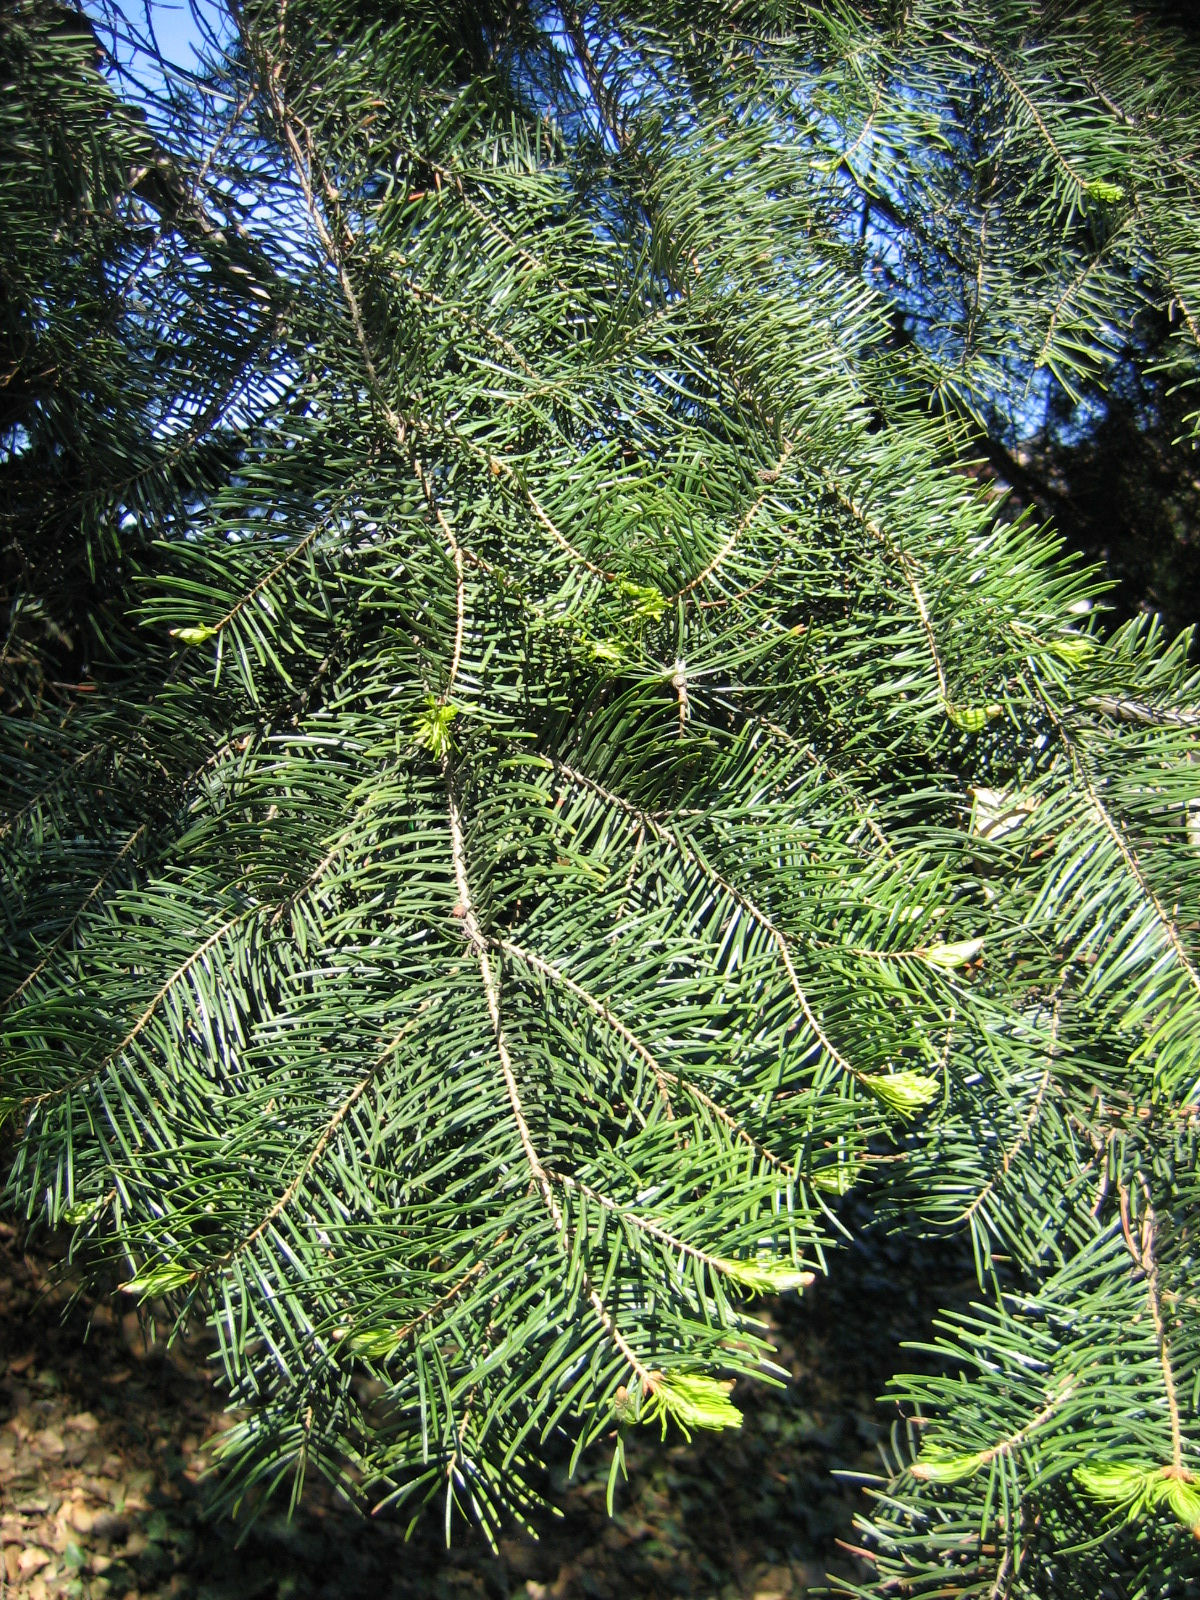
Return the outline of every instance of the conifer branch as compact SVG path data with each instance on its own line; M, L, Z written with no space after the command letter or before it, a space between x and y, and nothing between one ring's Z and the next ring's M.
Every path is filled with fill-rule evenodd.
M594 382L599 373L619 366L620 362L634 352L652 331L659 331L662 324L669 323L678 316L683 302L666 298L663 303L636 322L622 339L609 341L598 359L594 356L582 373L573 373L568 377L553 379L537 372L522 357L516 356L533 385L502 401L502 409L532 408L538 400L569 396L573 383Z
M538 275L549 275L549 269L546 262L533 253L497 220L493 215L478 204L467 191L465 178L459 170L400 140L398 145L411 160L428 168L439 182L447 187L458 199L464 208L484 229L494 241L502 245L517 258L528 271ZM565 294L570 294L569 285L558 279L553 279L555 287Z
M575 1177L552 1171L551 1178L565 1189L580 1194L637 1231L646 1234L667 1248L698 1262L713 1274L738 1282L736 1266L727 1259L704 1250L673 1233L656 1220L616 1201ZM808 1284L815 1281L815 1275L810 1273L805 1275Z
M485 1259L474 1263L441 1295L420 1313L396 1329L393 1338L396 1346L402 1344L421 1328L436 1318L448 1307L453 1304L470 1284L486 1273L489 1264Z
M419 1003L414 1014L375 1058L364 1075L356 1082L325 1124L291 1180L252 1229L221 1255L189 1275L189 1283L199 1284L224 1271L256 1244L293 1203L354 1107L374 1085L381 1070L422 1022L427 1012L438 1003L435 997L428 997Z
M691 1079L663 1067L652 1054L615 1015L607 1005L550 963L510 941L498 941L499 948L574 994L609 1026L649 1068L658 1086L666 1118L674 1120L670 1090L672 1086L693 1097L723 1124L737 1139L791 1179L794 1175L794 1167L748 1132L738 1120Z
M1135 1252L1135 1259L1144 1274L1148 1301L1155 1332L1156 1351L1161 1368L1169 1421L1172 1453L1172 1471L1177 1478L1191 1478L1185 1464L1182 1419L1164 1312L1160 1273L1156 1250L1158 1231L1158 1221L1148 1184L1143 1173L1138 1172L1138 1181L1145 1207L1139 1245Z
M509 940L495 941L498 948L578 998L616 1034L649 1070L657 1086L665 1118L674 1120L668 1075L651 1052L613 1012L610 1007L561 970L534 953Z
M1085 703L1087 707L1120 721L1155 727L1200 727L1200 710L1169 706L1158 706L1139 700L1117 695L1097 695L1089 697Z
M837 1067L857 1080L862 1080L863 1076L829 1039L808 999L795 968L787 938L779 927L750 897L687 846L675 831L665 828L654 814L643 811L605 790L583 774L559 761L554 761L554 769L570 779L593 789L647 829L650 834L676 852L681 860L719 888L762 929L775 947L802 1016L824 1052Z
M750 720L788 748L801 754L836 787L886 855L893 856L895 851L892 843L873 815L870 808L851 784L826 760L809 745L804 743L778 724L768 719L755 716Z
M317 523L282 557L258 580L222 615L211 626L213 634L217 634L228 624L234 620L290 566L293 561L303 554L328 527L332 521L332 512L328 517Z
M1077 1388L1077 1378L1069 1376L1062 1381L1035 1415L1015 1431L978 1453L975 1458L979 1469L1017 1452L1032 1435L1045 1426L1071 1397ZM917 1480L935 1479L936 1470L918 1460L909 1469Z
M488 464L493 475L501 478L514 489L516 495L531 513L538 524L573 562L592 575L606 582L617 582L620 575L592 561L576 548L559 528L539 500L514 470L510 464L498 457L491 457Z
M446 688L438 697L440 705L444 706L451 700L461 664L464 639L466 607L465 592L464 555L453 528L440 506L426 468L419 458L414 457L414 469L430 507L449 547L455 571L455 634Z
M689 11L613 5L359 17L321 0L232 9L238 47L164 83L107 71L29 0L0 29L20 60L0 114L14 179L0 185L0 252L9 255L1 552L15 586L4 668L17 676L0 732L8 879L0 888L0 1053L11 1065L0 1121L21 1114L8 1199L143 1265L128 1291L178 1296L214 1320L237 1395L264 1407L230 1438L230 1499L310 1461L353 1460L371 1496L439 1487L497 1531L536 1494L539 1427L586 1441L638 1411L731 1423L724 1375L759 1365L734 1293L799 1276L761 1248L818 1229L825 1190L844 1193L869 1164L891 1215L967 1223L985 1280L995 1234L1013 1292L942 1322L935 1356L896 1388L937 1442L914 1477L899 1459L863 1535L881 1592L1101 1590L1087 1496L1163 1424L1135 1520L1105 1519L1103 1551L1131 1593L1189 1579L1174 1526L1198 1526L1187 1398L1200 1388L1200 1298L1170 1291L1193 1234L1197 855L1195 668L1149 624L1076 620L1100 590L1044 529L981 494L963 420L1000 474L1066 526L1072 497L1005 455L1044 395L1047 456L1060 441L1061 383L1080 390L1082 436L1127 382L1168 425L1196 383L1199 286L1188 256L1200 128L1187 100L1200 55L1131 0L1090 8L927 0L898 21L876 7ZM359 1359L385 1389L379 1415L352 1380ZM1080 1476L1085 1425L1114 1460ZM911 1117L890 1157L875 1145Z
M769 484L776 482L789 461L794 447L790 440L785 440L780 454L773 468L768 472L768 487L764 487L755 497L748 509L705 568L667 599L672 602L685 598L706 583L726 561L749 528L769 494Z
M1045 365L1047 356L1051 349L1063 313L1087 283L1092 274L1100 268L1115 242L1128 230L1129 223L1127 218L1114 232L1105 238L1101 247L1090 258L1081 270L1063 288L1051 309L1046 333L1033 359L1030 384L1034 374Z
M113 875L148 828L148 822L143 822L131 833L100 876L96 880L68 923L46 950L41 960L0 1003L0 1010L12 1006L43 972L52 958L71 938L91 904L101 894Z
M1151 909L1192 988L1200 995L1200 973L1188 951L1178 927L1145 875L1136 854L1100 797L1091 778L1082 755L1052 700L1035 674L1034 678L1040 703L1058 734L1079 784L1087 799L1090 810L1116 849L1144 901Z
M417 300L451 316L461 325L500 350L531 379L538 382L538 375L518 348L491 326L409 275L399 279L402 285ZM543 393L552 392L548 388Z
M543 1199L566 1257L571 1257L571 1235L550 1176L537 1153L521 1099L516 1074L501 1021L499 982L489 957L489 943L481 931L474 908L466 866L466 848L448 760L442 760L448 800L453 863L464 931L476 954L507 1097L530 1174ZM655 1390L654 1378L632 1348L584 1270L581 1280L585 1297L614 1346L622 1354L648 1394Z
M532 1178L541 1194L559 1235L565 1234L565 1221L547 1174L534 1147L501 1019L499 982L489 956L488 942L479 926L467 874L465 841L448 759L443 757L442 768L447 797L452 859L463 931L475 952L506 1093L522 1150Z
M1047 1092L1051 1084L1057 1051L1061 1011L1061 989L1052 999L1052 1014L1046 1064L1029 1108L1013 1140L1003 1151L999 1168L979 1191L960 1217L960 1222L970 1223L995 1192L1006 1177L1015 1161L1031 1138L1041 1112Z
M65 767L60 769L0 826L0 840L10 835L25 821L36 814L43 801L79 776L91 761L101 756L108 756L111 760L117 752L130 750L143 735L143 729L153 707L154 698L153 694L126 737L117 747L109 737L94 743L79 752ZM169 686L178 674L180 662L178 657L164 677L164 686Z
M840 483L835 474L827 469L821 469L820 477L833 497L864 529L900 572L912 598L935 671L940 699L944 707L949 707L951 703L947 678L926 602L910 557L893 540L878 521L869 514Z
M995 52L987 50L982 53L985 60L992 66L1008 87L1010 91L1030 116L1059 168L1080 194L1087 192L1087 183L1076 171L1058 145L1037 105ZM970 54L978 53L973 46L959 39L951 40Z
M304 129L309 155L302 151L291 118L280 91L282 67L265 55L271 100L293 157L293 166L304 193L307 209L329 262L337 272L370 388L390 431L397 450L408 460L450 549L456 575L456 631L447 684L438 701L444 706L452 695L461 662L465 619L465 585L462 550L451 526L439 504L426 469L416 454L405 451L409 430L409 422L396 411L382 391L363 317L343 254L326 223L311 180L313 164L311 134ZM336 206L337 194L322 174L326 195Z
M628 150L629 140L619 115L619 102L606 86L598 69L589 44L580 14L571 0L564 0L559 9L576 58L583 74L603 127L613 140L618 150Z
M860 131L849 147L842 151L839 156L839 162L852 171L852 158L870 135L882 103L883 89L882 84L877 84L874 90L871 107Z
M174 989L228 933L260 912L262 907L250 907L239 912L225 921L202 941L167 977L117 1045L95 1065L73 1076L65 1083L40 1093L24 1097L19 1103L21 1109L29 1118L48 1105L61 1100L102 1075L140 1037Z

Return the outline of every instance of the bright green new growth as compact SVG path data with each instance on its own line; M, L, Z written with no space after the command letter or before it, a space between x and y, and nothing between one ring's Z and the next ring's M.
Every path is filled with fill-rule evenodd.
M79 19L33 0L2 19L0 235L13 375L1 415L15 591L3 734L3 1111L18 1137L8 1197L114 1262L125 1290L210 1319L242 1419L222 1440L226 1500L318 1471L392 1503L439 1496L495 1529L539 1492L539 1448L552 1432L620 1454L625 1426L736 1427L731 1380L771 1369L749 1297L802 1287L826 1261L835 1201L857 1187L909 1228L970 1233L982 1304L942 1326L933 1372L897 1382L915 1423L864 1529L883 1594L1062 1595L1150 1594L1193 1573L1200 1322L1194 1302L1200 1013L1200 685L1187 651L1144 620L1105 636L1090 576L965 470L982 416L1024 417L1038 372L1069 388L1109 371L1116 330L1140 313L1166 318L1169 379L1190 395L1200 379L1200 68L1183 41L1126 4L694 5L255 4L230 10L228 53L196 82L173 76L144 119L123 105ZM892 262L931 319L920 340L898 339L863 235L893 228Z
M1189 1477L1183 1477L1173 1466L1143 1467L1114 1463L1099 1463L1091 1467L1078 1467L1074 1477L1087 1493L1102 1501L1112 1503L1130 1522L1164 1504L1196 1538L1200 1538L1200 1491Z
M202 645L217 636L218 628L204 625L180 627L170 629L170 636L177 639L185 646L193 647Z

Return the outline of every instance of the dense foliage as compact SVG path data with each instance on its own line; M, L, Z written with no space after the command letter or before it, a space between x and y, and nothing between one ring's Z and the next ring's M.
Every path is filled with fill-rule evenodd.
M557 1429L615 1452L628 1427L735 1427L729 1378L770 1368L747 1297L802 1287L837 1235L839 1197L859 1186L908 1228L970 1232L981 1305L943 1328L940 1376L899 1381L916 1419L864 1529L883 1593L1166 1595L1200 1571L1200 1324L1194 1290L1200 1016L1200 685L1187 649L1142 618L1106 634L1095 579L966 463L980 438L1014 462L1033 409L1151 354L1187 453L1200 418L1200 59L1181 37L1125 4L816 5L283 2L232 7L211 37L203 71L167 70L134 17L95 25L44 0L20 0L0 20L4 571L12 594L4 661L3 1110L18 1133L9 1198L75 1230L81 1255L125 1262L126 1290L211 1319L243 1418L224 1440L226 1496L317 1469L392 1502L440 1494L493 1526L536 1492L539 1443Z

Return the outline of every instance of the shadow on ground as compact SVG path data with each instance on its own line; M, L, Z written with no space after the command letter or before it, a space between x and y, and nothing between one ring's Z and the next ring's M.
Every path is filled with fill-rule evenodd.
M225 1422L213 1370L201 1347L146 1346L135 1314L123 1302L76 1298L49 1241L35 1249L18 1228L0 1223L0 1587L25 1600L63 1595L85 1600L406 1600L410 1597L563 1600L685 1596L701 1600L791 1600L825 1584L827 1572L851 1575L865 1570L838 1540L851 1542L860 1491L832 1476L836 1468L870 1472L878 1465L877 1444L896 1414L874 1398L900 1363L899 1341L924 1337L937 1307L970 1295L969 1265L955 1248L923 1251L881 1240L842 1254L831 1277L804 1297L773 1304L770 1317L791 1385L781 1392L747 1385L736 1396L746 1416L742 1432L671 1444L640 1436L629 1453L631 1473L611 1522L604 1511L608 1458L598 1454L570 1484L561 1468L551 1472L551 1495L562 1516L543 1515L537 1540L515 1533L494 1553L466 1531L447 1552L438 1516L429 1516L407 1543L402 1525L360 1515L320 1485L308 1488L295 1518L266 1514L247 1530L203 1515L206 1446Z

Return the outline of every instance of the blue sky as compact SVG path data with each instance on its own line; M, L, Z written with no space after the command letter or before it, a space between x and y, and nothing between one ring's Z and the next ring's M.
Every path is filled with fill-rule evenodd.
M159 50L167 61L188 71L194 70L199 52L205 45L202 21L218 36L229 35L231 28L227 8L213 0L129 0L82 0L84 10L92 17L105 44L112 47L114 27L118 35L115 41L118 59L132 66L135 76L151 84L160 77L154 65L143 52L150 43L151 28Z
M195 58L195 51L200 39L200 32L191 8L183 3L154 3L150 8L154 28L160 47L167 58L182 65L191 66ZM210 5L203 8L211 15L218 17L217 8Z

